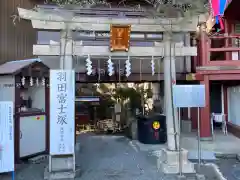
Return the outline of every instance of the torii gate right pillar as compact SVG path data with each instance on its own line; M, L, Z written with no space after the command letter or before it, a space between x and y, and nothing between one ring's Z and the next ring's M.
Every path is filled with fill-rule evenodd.
M171 88L173 81L176 81L176 75L174 51L176 50L171 47L171 43L169 34L165 34L166 38L164 44L164 88L165 110L167 129L167 145L168 145L167 149L162 149L161 160L162 162L160 167L163 172L167 174L175 174L180 172L180 167L182 168L181 171L184 173L195 173L194 166L192 163L188 161L188 150L180 149L179 144L179 140L180 140L178 124L179 122L177 116L177 109L173 108L172 102L172 98ZM188 53L186 51L182 53L182 56L187 56ZM181 162L179 162L179 156L181 156Z

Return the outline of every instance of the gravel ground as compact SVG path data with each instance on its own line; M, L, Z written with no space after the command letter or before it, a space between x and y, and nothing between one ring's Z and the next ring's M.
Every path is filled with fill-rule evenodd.
M175 180L177 176L165 176L160 172L157 171L156 166L154 162L152 157L149 157L149 153L140 151L136 152L130 144L128 139L122 136L97 135L86 133L87 134L82 134L78 137L78 141L81 145L80 151L76 155L76 160L77 164L81 169L81 176L76 178L76 180L146 180ZM16 170L15 180L43 180L43 176L44 168L47 164L47 162L43 162L39 164L22 164L17 166L17 172ZM219 166L220 170L226 178L228 180L240 180L240 163L235 159L219 159L216 164ZM11 180L11 174L0 174L0 180Z
M15 179L13 179L11 178L11 174L0 174L0 180L43 180L43 174L45 165L46 167L47 162L44 162L40 164L25 164L17 165L17 169L15 173Z
M80 152L77 154L76 159L77 165L81 166L81 177L76 178L76 180L131 180L159 180L163 179L168 180L173 179L173 177L164 177L160 172L159 173L153 163L148 160L146 155L141 152L137 152L129 145L129 141L125 137L119 136L95 135L91 134L81 134L78 140L81 144ZM40 164L22 165L19 167L16 173L15 180L43 180L43 172L47 162L45 162ZM0 175L0 180L11 180L11 176L6 174L4 175Z
M155 180L163 179L161 175L157 170L156 167L147 160L147 156L140 152L136 152L129 144L127 138L120 136L93 136L86 134L79 137L82 144L81 148L81 152L77 158L79 159L78 161L83 172L80 179L83 180L97 180L101 179L106 180Z

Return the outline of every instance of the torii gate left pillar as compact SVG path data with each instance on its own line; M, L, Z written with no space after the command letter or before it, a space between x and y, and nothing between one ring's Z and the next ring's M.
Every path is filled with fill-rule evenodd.
M75 155L75 151L74 154L67 155L61 156L62 155L56 156L49 156L49 164L48 168L45 169L44 175L44 179L50 180L51 179L74 179L76 175L76 170ZM73 65L73 45L72 34L72 30L67 28L62 30L61 29L60 35L61 33L60 46L60 69L67 70L71 70L74 68ZM69 119L69 121L75 121L75 119Z
M60 35L61 33L60 46L61 46L60 53L61 53L60 58L60 69L69 70L70 70L74 69L73 64L73 45L72 34L72 30L70 29L64 29L66 30L61 30Z

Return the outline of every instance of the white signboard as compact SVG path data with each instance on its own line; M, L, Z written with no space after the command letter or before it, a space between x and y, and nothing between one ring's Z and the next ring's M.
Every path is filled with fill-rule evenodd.
M14 131L13 112L13 102L7 101L4 101L0 102L0 173L14 171Z
M51 70L50 73L50 155L66 155L74 153L75 135L75 71L71 70Z
M203 85L173 85L173 99L174 107L178 108L191 107L205 107L205 86Z

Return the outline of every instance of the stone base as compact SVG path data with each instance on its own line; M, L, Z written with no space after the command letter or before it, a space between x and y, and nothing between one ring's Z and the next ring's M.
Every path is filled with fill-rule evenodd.
M71 155L63 155L53 156L49 156L49 166L45 168L44 175L44 179L48 180L63 179L74 179L76 176L76 172L80 172L78 171L80 170L76 171L75 158L75 154Z
M76 179L74 178L80 174L80 169L76 169L76 171L75 172L71 171L61 171L49 172L49 168L48 165L45 169L44 174L44 180L57 180L62 179L60 180L69 179L67 180L72 179Z
M182 175L178 175L176 179L179 180L187 180L186 176Z
M206 179L204 175L200 174L196 174L196 180L205 180Z
M49 162L49 166L51 165L51 167L49 171L53 172L64 171L73 171L74 168L75 170L75 157L70 155L65 155L61 156L52 156L48 157L51 158L51 164L50 161Z
M162 149L161 161L162 161L160 165L161 171L166 174L178 174L179 172L179 152L175 151L170 151L166 149ZM191 173L195 173L194 164L188 161L188 151L183 149L181 151L182 169L182 173L186 174Z
M200 141L213 141L213 137L200 137Z
M240 160L240 154L236 154L238 155L236 157L239 162Z
M190 133L192 130L192 122L189 120L181 120L181 129L183 133Z
M138 140L138 133L137 124L137 120L133 120L131 123L131 135L133 140Z
M76 143L75 146L75 152L79 152L81 148L81 147L80 143Z

